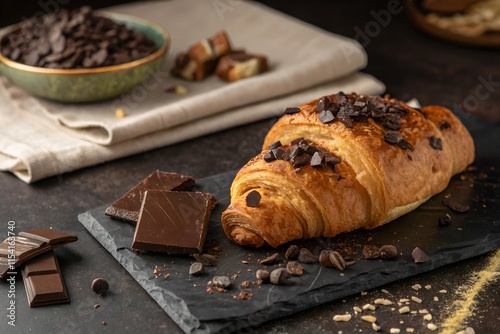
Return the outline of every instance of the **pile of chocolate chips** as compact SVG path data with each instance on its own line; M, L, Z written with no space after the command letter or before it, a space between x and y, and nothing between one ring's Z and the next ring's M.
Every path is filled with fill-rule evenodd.
M12 60L31 66L61 69L89 68L121 64L142 58L156 51L157 47L150 39L139 33L133 31L124 25L107 18L95 14L89 6L72 11L62 10L54 14L50 14L40 17L34 17L22 23L20 28L10 33L1 41L0 50L2 55Z
M370 118L388 130L383 137L386 142L397 145L405 150L413 150L413 146L407 141L402 136L398 131L402 128L401 117L408 113L408 109L402 105L399 101L385 99L379 96L373 96L359 95L354 93L348 94L341 92L320 98L317 103L317 108L319 112L318 117L321 122L326 124L338 120L351 129L353 122L363 122ZM429 141L432 148L438 150L442 150L441 139L432 136ZM293 107L285 110L284 114L292 114L300 112L300 108ZM443 122L440 128L445 129L450 127L449 122Z
M288 161L296 168L299 168L308 164L313 167L321 167L325 165L329 165L335 168L335 165L341 162L340 158L332 154L321 147L312 145L304 138L297 138L291 142L291 146L283 146L279 140L269 146L269 151L262 156L267 163L278 159Z

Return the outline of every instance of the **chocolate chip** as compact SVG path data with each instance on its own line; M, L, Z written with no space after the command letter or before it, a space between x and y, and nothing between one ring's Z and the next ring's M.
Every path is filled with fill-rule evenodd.
M229 277L227 276L215 276L212 280L212 284L220 288L227 289L227 288L231 287L232 283Z
M324 161L324 156L320 155L320 153L319 152L315 152L312 157L310 163L311 166L314 167L320 167L324 165L325 159Z
M274 155L273 151L268 151L270 152L266 152L263 156L263 158L266 162L270 162L276 160L276 156Z
M246 199L246 205L249 207L257 207L260 202L261 198L261 194L256 190L253 190L247 194Z
M103 295L107 293L109 289L109 285L107 281L105 279L101 278L97 278L92 281L91 287L94 292L99 295Z
M311 156L309 155L294 155L290 160L290 161L295 168L298 168L306 165L310 163L311 159Z
M442 121L440 124L440 130L448 129L451 128L451 124L450 123L446 121Z
M285 258L289 260L294 260L298 257L300 250L298 246L293 244L289 246L285 253Z
M279 258L279 254L277 253L275 253L263 259L258 263L262 264L267 265L275 263L278 259Z
M470 207L470 206L459 202L454 200L450 197L445 197L443 200L443 204L447 206L454 211L460 213L464 213L469 211Z
M400 143L403 139L401 134L399 132L390 130L385 133L383 138L384 138L385 141L392 144L396 144Z
M430 259L426 253L421 249L419 247L415 247L412 252L412 257L414 261L414 263L424 263L430 260Z
M319 120L323 123L327 123L331 122L336 118L330 110L323 110L323 112L322 110L318 116Z
M256 271L256 278L257 278L259 282L263 283L264 282L268 282L270 279L270 272L266 270L265 270L260 269Z
M320 112L326 110L331 110L332 104L333 104L331 100L326 96L325 96L321 98L320 98L317 103L317 107Z
M412 152L413 148L413 145L412 145L407 141L404 139L402 139L398 144L398 146L405 150L411 150Z
M289 107L285 109L284 114L293 114L297 113L301 111L300 108L296 107Z
M392 245L384 245L379 248L380 257L383 259L390 259L395 257L398 255L398 251L396 246Z
M286 269L294 276L299 276L303 274L304 273L304 269L302 265L299 262L295 261L289 261L286 266Z
M291 276L291 273L285 268L278 268L273 270L270 274L270 282L273 284L277 285L281 285L286 284Z
M438 150L442 150L442 140L439 138L432 136L429 139L430 146L434 149Z
M271 150L276 149L282 146L282 143L279 141L277 141L275 142L270 145L269 145L268 149Z
M298 257L298 261L299 261L303 263L309 264L313 263L317 263L318 261L317 257L309 250L306 248L300 248Z
M195 262L190 266L189 271L189 275L194 275L192 276L200 275L204 273L204 265L200 262Z

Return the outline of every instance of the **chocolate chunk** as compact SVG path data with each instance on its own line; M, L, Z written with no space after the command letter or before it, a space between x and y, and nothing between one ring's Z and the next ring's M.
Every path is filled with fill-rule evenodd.
M288 159L287 154L287 153L284 149L280 148L277 148L272 150L273 153L276 158L277 159L286 160Z
M278 285L282 285L286 284L291 276L291 273L285 268L277 268L272 271L270 275L270 282L273 284Z
M293 114L297 113L301 111L300 108L296 107L289 107L284 110L284 114Z
M323 112L322 110L318 116L319 120L323 123L327 123L331 122L336 118L330 110L323 110Z
M109 288L109 284L105 279L101 278L95 278L92 282L91 287L94 292L99 295L104 295L108 292Z
M190 266L189 271L189 275L194 275L194 276L203 274L204 272L204 265L200 262L195 262Z
M318 111L330 110L331 109L333 104L331 100L326 96L324 96L318 100L317 105Z
M398 251L396 246L392 245L384 245L379 248L380 257L383 259L390 259L395 257L398 255Z
M282 143L279 141L278 141L274 143L270 145L269 145L268 149L271 150L277 149L278 148L282 146Z
M232 283L229 277L227 276L215 276L212 280L213 285L214 285L217 287L225 289L230 288L232 285Z
M419 247L415 247L412 252L412 257L414 261L414 263L424 263L430 260L426 253L421 249Z
M256 277L259 282L260 283L269 282L270 278L270 272L266 270L260 269L256 271Z
M276 158L273 152L274 151L268 151L270 152L266 152L263 156L263 158L266 162L270 162L276 160Z
M320 153L319 152L315 152L312 157L310 163L311 166L314 167L320 167L324 165L325 159L324 161L324 156L320 155Z
M138 219L142 201L144 195L147 190L185 190L191 187L195 184L195 180L190 176L175 173L158 171L158 170L149 175L142 181L131 189L105 210L105 214L114 218L135 223Z
M290 161L295 168L298 168L306 165L310 163L311 159L311 156L309 155L294 155L290 160Z
M308 143L307 140L303 140L299 142L297 146L303 151L308 154L311 155L313 155L316 151L316 147Z
M340 110L337 115L337 116L339 119L346 127L351 128L353 127L353 124L351 118L346 114L345 110Z
M442 150L442 140L439 138L432 136L429 139L430 146L434 149L438 150Z
M400 143L403 139L402 136L399 132L395 131L387 131L384 135L384 137L383 137L385 141L392 144L396 144Z
M318 262L318 258L309 250L306 248L300 248L298 257L298 261L302 262L307 264L316 263Z
M469 211L470 207L470 206L459 202L454 200L450 197L445 197L443 200L443 204L447 206L454 211L460 213L464 213Z
M265 258L259 261L261 262L258 263L266 265L275 263L278 259L279 258L279 254L277 253L272 254L272 255Z
M246 205L249 207L257 207L260 202L261 198L261 194L256 190L253 190L247 194L246 199Z
M293 260L297 259L298 255L299 255L300 249L297 245L291 244L287 249L285 253L285 258L289 260Z
M173 254L190 254L202 252L206 236L211 211L216 200L212 194L197 192L165 191L159 190L147 190L144 197L131 248L135 250L162 252Z
M30 307L35 307L69 302L70 300L57 259L53 251L49 251L45 253L27 261L22 271L22 275L24 283L28 301Z
M289 261L286 266L287 271L288 271L294 276L299 276L303 274L304 273L304 269L302 265L299 262L295 261Z
M398 141L398 146L405 150L411 150L412 152L413 148L413 144L412 146L409 142L404 139L402 139L399 143Z
M297 146L300 142L304 140L306 138L300 137L298 138L294 138L296 139L292 140L290 144L293 146Z

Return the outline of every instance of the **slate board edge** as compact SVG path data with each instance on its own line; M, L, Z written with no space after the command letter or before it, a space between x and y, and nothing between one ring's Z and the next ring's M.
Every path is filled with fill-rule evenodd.
M138 272L134 270L134 266L132 261L123 256L117 251L117 247L112 238L110 238L108 231L101 226L89 211L78 215L78 219L82 224L105 249L115 258L148 293L185 333L193 333L193 329L201 329L199 320L191 315L187 307L183 301L172 293L166 293L165 290L160 293L153 294L149 286L147 278L146 279ZM183 318L181 313L176 311L169 307L169 303L173 304L175 303L182 306L182 309L186 310ZM197 331L197 333L211 333L205 330ZM189 325L192 321L193 325Z

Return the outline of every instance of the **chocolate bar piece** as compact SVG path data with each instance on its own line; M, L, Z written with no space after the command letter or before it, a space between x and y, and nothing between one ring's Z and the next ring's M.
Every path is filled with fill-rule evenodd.
M216 70L216 75L225 81L232 82L257 75L267 71L268 70L267 59L265 56L260 55L248 54L244 52L237 52L239 53L234 53L223 56L219 61Z
M143 201L140 215L133 238L132 249L142 251L164 252L170 254L193 254L202 252L206 236L211 211L216 204L215 198L212 194L197 192L183 192L148 190Z
M20 265L28 260L53 249L78 240L76 236L52 229L35 229L37 230L32 230L20 232L19 235L6 238L0 245L0 277L2 278L6 276L9 271L12 271Z
M22 272L23 279L28 300L30 307L34 307L69 302L70 300L57 259L53 251L49 251L26 262Z
M176 173L157 171L151 173L151 174L138 184L131 189L119 199L110 206L105 209L105 214L115 218L134 223L136 223L139 217L139 212L144 194L148 190L184 190L195 185L195 179L189 176Z
M218 59L222 56L231 52L231 43L227 34L225 31L220 31L210 37L202 40L191 46L188 51L177 55L175 63L171 71L175 75L185 79L197 81L202 80L214 72Z

